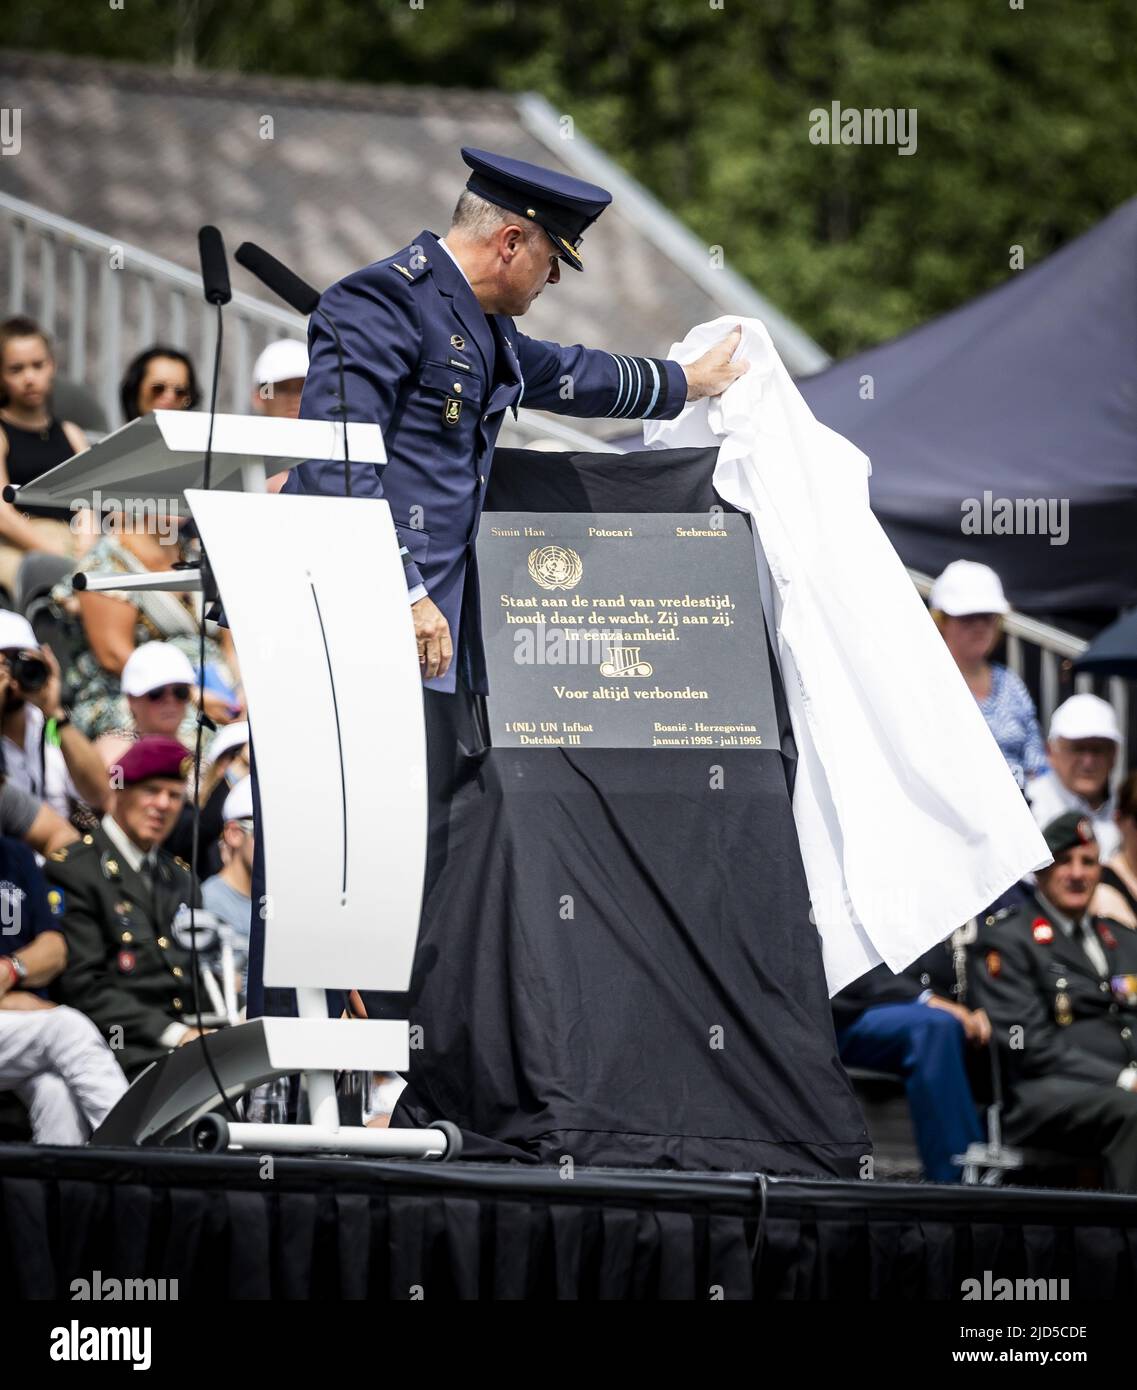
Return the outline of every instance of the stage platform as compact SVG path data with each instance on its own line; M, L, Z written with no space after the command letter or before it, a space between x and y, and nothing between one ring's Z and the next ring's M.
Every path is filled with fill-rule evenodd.
M539 1167L459 1162L451 1164L194 1154L178 1150L66 1149L0 1144L0 1298L66 1299L73 1278L177 1278L180 1299L725 1299L958 1300L966 1278L1068 1279L1071 1299L1130 1299L1137 1293L1137 1197L1003 1188L957 1188L905 1183L770 1179L752 1173L706 1174L650 1170Z

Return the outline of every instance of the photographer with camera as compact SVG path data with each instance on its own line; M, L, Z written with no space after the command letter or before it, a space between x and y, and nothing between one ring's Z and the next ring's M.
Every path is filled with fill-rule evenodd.
M61 677L58 663L49 648L40 647L30 623L18 613L0 609L0 727L9 782L45 803L65 820L71 816L74 801L84 803L100 816L107 808L109 797L105 768L93 744L71 723L69 713L61 703Z

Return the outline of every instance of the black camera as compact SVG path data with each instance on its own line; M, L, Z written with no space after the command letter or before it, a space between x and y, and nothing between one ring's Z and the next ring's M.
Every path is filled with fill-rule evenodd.
M7 663L13 680L20 689L27 693L34 693L43 688L49 678L50 673L46 662L37 654L28 651L6 652Z

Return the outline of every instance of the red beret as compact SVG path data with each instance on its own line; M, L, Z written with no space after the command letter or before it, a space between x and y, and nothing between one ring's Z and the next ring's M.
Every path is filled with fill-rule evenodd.
M147 736L133 743L109 770L116 785L127 786L152 778L162 777L185 780L193 766L192 757L178 740L163 736Z

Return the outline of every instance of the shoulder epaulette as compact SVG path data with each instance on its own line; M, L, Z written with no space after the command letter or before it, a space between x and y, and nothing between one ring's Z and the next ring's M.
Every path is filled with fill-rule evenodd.
M396 254L400 259L392 259L389 263L390 268L402 275L407 281L413 283L423 276L431 268L422 247L418 245L413 245Z
M94 844L94 838L90 833L85 833L77 840L49 852L46 857L51 862L64 862L74 854L81 853L83 849L88 848Z

